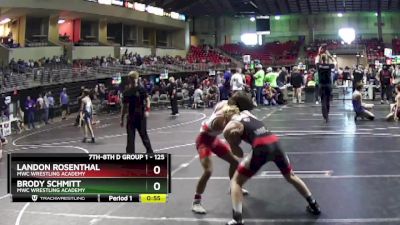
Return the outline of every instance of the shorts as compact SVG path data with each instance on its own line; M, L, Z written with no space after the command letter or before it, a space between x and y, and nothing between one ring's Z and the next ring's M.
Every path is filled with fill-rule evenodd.
M279 169L282 175L286 175L292 173L292 167L290 163L289 159L285 152L282 151L277 141L274 143L258 147L253 149L252 153L248 155L245 159L244 158L238 167L236 171L240 174L250 178L251 177L258 172L261 167L269 161L273 161Z
M92 114L86 111L84 111L83 114L83 119L86 123L91 124L92 118Z
M230 149L228 144L223 142L222 140L216 137L211 136L205 133L200 133L196 139L196 148L199 154L201 160L207 157L210 157L212 153L216 154L219 158L230 152Z

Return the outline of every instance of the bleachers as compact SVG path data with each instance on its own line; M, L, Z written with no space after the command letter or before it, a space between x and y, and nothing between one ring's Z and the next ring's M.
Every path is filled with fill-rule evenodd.
M377 39L364 39L362 40L357 40L351 44L366 46L365 47L368 61L372 62L376 60L382 60L384 57L384 43L380 41ZM317 56L319 47L324 44L325 46L326 44L326 49L332 52L339 48L343 48L347 46L340 41L338 40L316 40L311 44L305 47L306 54L308 59L310 63L313 63L316 56Z
M378 40L379 39L366 39L368 40L363 40L363 44L367 45L366 46L367 54L367 58L369 62L373 62L376 60L384 60L384 44L383 42Z
M207 46L202 46L198 47L192 46L191 45L189 53L187 55L187 59L188 63L206 63L221 64L230 63L230 59L226 57L214 50Z
M259 59L263 64L268 65L273 65L277 64L284 65L294 64L296 61L298 56L300 44L299 42L291 41L287 41L289 42L281 43L276 42L272 43L268 43L262 46L258 47L250 47L240 44L226 44L220 47L224 51L229 54L236 57L240 57L243 55L251 55L252 59Z

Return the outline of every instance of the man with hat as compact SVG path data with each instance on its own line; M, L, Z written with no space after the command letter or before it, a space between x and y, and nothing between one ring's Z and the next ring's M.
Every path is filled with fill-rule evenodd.
M139 84L139 73L135 71L129 72L128 79L129 85L127 91L126 89L123 95L123 103L121 111L121 119L120 124L123 128L125 116L128 112L126 128L127 130L127 142L126 153L135 153L135 133L137 129L138 132L146 149L146 153L153 153L153 151L149 138L147 131L147 117L149 116L150 108L150 99L145 88Z

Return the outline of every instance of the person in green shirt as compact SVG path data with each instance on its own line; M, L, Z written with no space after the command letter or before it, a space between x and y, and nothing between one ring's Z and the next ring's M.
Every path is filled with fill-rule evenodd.
M257 104L260 105L263 103L262 100L262 93L264 84L265 74L265 73L261 64L260 64L256 66L257 72L253 75L255 82L256 92L256 96Z
M278 73L274 72L272 68L270 66L267 70L267 74L265 75L264 82L268 82L272 88L276 88L278 87L277 83L277 79L279 75Z

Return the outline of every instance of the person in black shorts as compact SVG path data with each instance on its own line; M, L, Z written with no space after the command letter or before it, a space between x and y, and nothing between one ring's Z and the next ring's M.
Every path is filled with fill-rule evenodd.
M124 91L123 98L123 103L121 111L121 119L120 123L121 127L124 127L124 122L125 116L128 112L127 125L126 123L127 135L127 142L126 153L135 153L135 133L137 129L138 131L146 150L147 153L153 153L153 151L149 138L147 131L147 117L149 116L150 108L150 99L145 88L139 84L138 80L139 78L139 73L135 71L129 72L129 85L128 89Z
M363 69L361 65L358 65L357 69L354 70L353 75L353 92L355 91L358 85L358 84L363 83L364 76L364 72Z
M392 97L392 91L391 87L393 79L394 79L393 75L390 70L389 71L388 65L384 65L382 69L379 73L379 78L381 89L381 104L384 104L385 94L386 96L386 103L388 104Z
M330 104L332 91L332 80L331 75L333 67L334 69L334 64L328 64L328 59L326 54L322 54L320 58L320 63L317 64L318 75L319 77L319 84L321 101L322 111L323 118L324 118L327 123L329 119Z
M273 161L279 169L281 173L289 183L293 185L297 190L308 202L307 211L315 216L321 213L319 206L306 185L299 177L295 175L287 155L280 147L278 137L270 132L264 125L263 122L258 119L248 111L241 112L236 106L225 106L223 110L224 115L228 123L223 132L225 138L233 151L241 151L240 144L242 140L246 142L252 146L252 151L239 165L231 181L231 194L233 209L233 219L226 225L240 225L244 224L242 216L242 204L243 200L242 187L252 176L256 174L261 167L269 161Z

